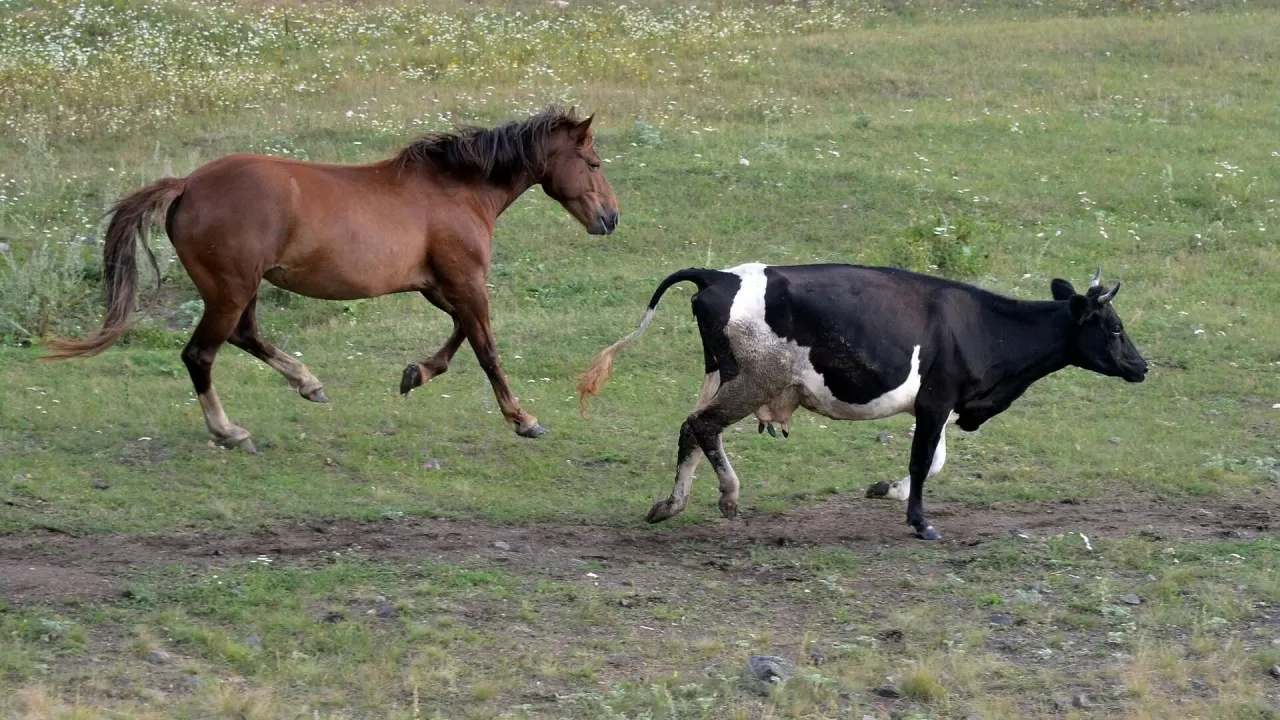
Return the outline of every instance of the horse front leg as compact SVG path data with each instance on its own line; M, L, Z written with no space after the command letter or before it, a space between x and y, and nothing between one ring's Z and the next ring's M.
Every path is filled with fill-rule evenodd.
M405 369L401 379L400 392L403 395L424 384L433 378L443 374L447 371L450 363L466 336L460 322L455 318L452 334L443 346L434 354L409 365Z
M546 428L538 423L537 418L522 409L510 388L501 367L495 339L491 328L487 296L481 283L480 290L474 290L466 297L454 302L456 317L482 368L487 375L504 418L512 425L519 436L530 438L538 438L547 432Z

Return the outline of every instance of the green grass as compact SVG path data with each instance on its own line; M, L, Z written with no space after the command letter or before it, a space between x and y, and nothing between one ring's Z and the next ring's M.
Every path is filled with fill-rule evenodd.
M1071 369L1047 379L977 434L952 433L947 469L929 485L930 498L1005 507L1033 501L1111 497L1252 499L1280 481L1280 326L1280 167L1279 10L1271 3L1060 3L868 7L851 3L673 5L410 5L0 1L0 244L0 509L0 535L245 533L291 520L441 517L516 525L557 522L632 529L672 482L676 432L701 386L701 356L685 288L672 289L644 341L619 359L617 376L580 419L572 381L597 351L632 329L657 280L681 266L832 261L908 265L1023 298L1047 298L1051 278L1124 280L1116 306L1153 373L1136 387ZM866 692L892 674L922 717L1027 717L1052 712L1049 695L1086 687L1127 716L1265 717L1269 639L1245 635L1276 594L1270 536L1242 546L1170 542L1181 561L1172 566L1160 541L1134 535L1085 558L1069 539L984 544L949 583L953 556L855 547L730 549L737 563L847 592L810 600L789 584L693 592L711 569L685 572L689 598L624 612L605 589L512 568L381 561L226 570L246 595L229 599L204 570L153 567L130 579L136 598L56 611L14 607L0 612L0 671L7 688L0 713L34 717L120 715L281 717L303 706L339 717L423 715L493 717L532 703L531 716L782 717L877 711ZM534 443L507 430L483 374L465 347L448 373L402 399L396 391L402 366L443 343L450 322L418 297L328 303L266 290L260 305L266 337L304 360L334 403L309 405L261 362L225 347L214 370L226 411L263 449L257 456L212 448L178 352L194 317L194 292L162 235L151 240L167 267L163 311L98 359L37 364L43 333L84 333L99 323L101 215L115 199L165 173L183 174L224 153L245 150L349 163L384 157L425 129L517 118L552 101L596 112L597 142L623 215L615 236L592 238L540 191L519 199L497 224L491 277L494 324L505 369L525 407L553 432ZM850 424L799 414L786 441L758 435L749 421L727 435L747 515L788 511L832 496L857 503L866 484L905 475L910 417ZM849 654L763 699L728 679L748 651L799 647L810 630ZM927 642L884 654L857 642L869 607L850 604L879 588ZM403 604L397 621L319 624L318 607L382 593ZM177 690L160 690L138 653L152 646L181 651L207 684L187 689L177 666L156 671ZM984 646L992 611L1042 628L1037 647ZM704 466L687 511L654 533L716 521L716 490ZM1032 580L1058 583L1066 566L1084 579L1043 606L1013 592ZM463 612L501 601L528 632L520 640ZM1150 603L1129 612L1097 576L1142 584ZM633 644L647 671L603 665L611 650ZM1080 671L1053 649L1089 647L1098 661ZM799 624L768 617L770 603L813 611ZM736 665L721 678L701 674L703 652ZM660 639L637 641L646 622L683 623ZM931 569L901 586L876 584L921 563ZM1044 647L1058 654L1029 672L1017 664ZM740 601L760 611L738 618L715 610ZM260 653L242 644L255 631L264 641ZM564 695L548 708L537 692ZM945 628L968 638L946 645Z

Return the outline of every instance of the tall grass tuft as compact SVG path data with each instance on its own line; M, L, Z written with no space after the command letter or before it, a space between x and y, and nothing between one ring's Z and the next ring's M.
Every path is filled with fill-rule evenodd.
M87 267L80 248L71 242L52 244L45 241L23 261L18 261L10 250L0 254L0 338L8 342L25 342L44 337L54 330L86 315L94 294L93 286L86 282Z

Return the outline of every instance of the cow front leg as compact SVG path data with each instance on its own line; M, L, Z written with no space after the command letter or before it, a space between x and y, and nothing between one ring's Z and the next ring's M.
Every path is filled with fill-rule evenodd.
M646 522L653 523L664 521L676 515L686 507L695 471L703 453L695 437L688 419L682 425L680 430L676 479L670 496L665 500L655 503L646 517Z
M911 450L909 494L907 500L907 521L915 529L917 537L924 540L933 541L942 539L940 533L926 522L923 504L923 490L926 479L940 470L945 459L945 444L944 435L948 417L947 413L927 413L917 411L917 426Z
M909 475L893 483L881 481L873 484L867 489L866 496L870 498L878 498L885 497L907 502L911 495L911 479ZM946 435L944 427L934 451L926 479L931 479L940 472L946 462ZM946 424L954 423L958 417L955 413L951 413Z

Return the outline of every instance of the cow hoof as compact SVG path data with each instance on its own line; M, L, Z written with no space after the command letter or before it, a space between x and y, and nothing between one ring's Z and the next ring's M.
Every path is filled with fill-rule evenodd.
M928 526L922 530L917 530L917 538L927 541L937 541L941 540L941 534L936 529L931 526Z
M730 501L721 498L719 505L723 517L728 520L732 520L736 518L738 514L738 504L736 500Z
M890 483L883 481L875 483L868 487L866 494L866 498L880 498L887 497L890 487Z
M423 384L423 379L421 370L419 365L415 363L407 366L403 373L400 388L400 394L405 395L415 388Z
M548 432L548 429L536 422L527 428L518 429L517 434L523 437L533 439L539 438Z
M304 398L312 402L319 403L328 403L330 402L322 388L316 388L313 390L303 394Z
M645 518L645 521L650 524L662 522L672 517L680 511L675 509L669 500L655 503Z

